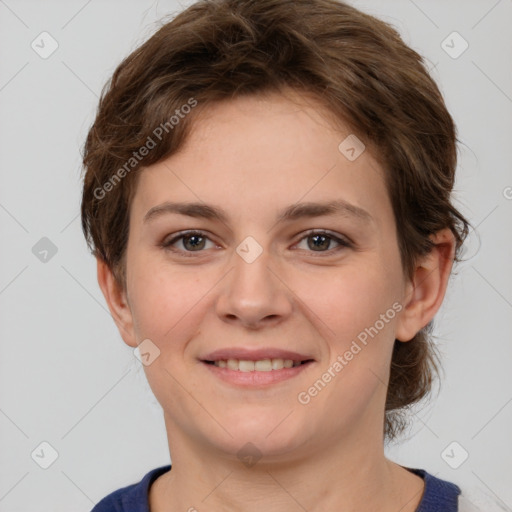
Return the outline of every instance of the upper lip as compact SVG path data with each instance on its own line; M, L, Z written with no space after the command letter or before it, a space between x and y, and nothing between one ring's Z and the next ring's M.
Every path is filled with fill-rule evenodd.
M291 360L295 362L300 362L314 359L310 356L291 351L274 348L263 348L255 350L250 350L246 348L227 348L214 351L200 359L204 361L215 361L233 359L254 361L266 359L278 359Z

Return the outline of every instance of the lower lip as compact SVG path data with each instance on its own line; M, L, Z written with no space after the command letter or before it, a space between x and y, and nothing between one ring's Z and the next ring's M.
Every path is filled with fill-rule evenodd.
M292 378L298 375L315 362L311 361L295 367L278 369L280 370L243 372L238 370L232 370L224 367L224 368L203 362L201 363L205 366L218 378L228 383L246 387L253 387L264 386L278 383Z

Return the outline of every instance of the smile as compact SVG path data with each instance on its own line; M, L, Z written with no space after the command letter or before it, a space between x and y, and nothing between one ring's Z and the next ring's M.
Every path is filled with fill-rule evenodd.
M216 378L231 385L244 388L264 388L293 378L309 368L310 366L315 364L315 360L311 359L300 361L294 361L290 359L277 359L271 359L251 360L237 359L217 360L213 361L205 360L201 361L205 368Z
M294 361L290 359L273 358L275 359L264 359L253 361L254 360L233 359L210 361L204 361L208 364L210 364L220 368L227 368L230 370L245 372L251 372L256 371L267 372L275 370L280 370L284 368L290 368L299 366L309 361Z

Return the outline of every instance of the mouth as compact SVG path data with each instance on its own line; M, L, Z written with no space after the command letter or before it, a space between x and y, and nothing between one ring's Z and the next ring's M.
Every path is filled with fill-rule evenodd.
M314 362L313 359L298 360L278 358L267 358L254 360L248 359L238 359L231 358L227 359L207 360L202 360L203 363L220 368L227 368L228 370L244 372L265 372L278 371L283 369L294 368Z
M198 359L211 375L229 385L241 388L260 389L286 381L299 375L315 364L316 360L312 356L292 351L279 349L274 347L262 347L258 349L249 349L245 347L229 348L216 350Z
M229 359L227 360L203 360L202 363L207 372L211 374L214 378L218 379L228 385L241 389L258 389L262 390L280 383L291 380L307 370L311 366L315 364L314 360L295 361L291 360L273 359L250 361L252 360L239 360Z

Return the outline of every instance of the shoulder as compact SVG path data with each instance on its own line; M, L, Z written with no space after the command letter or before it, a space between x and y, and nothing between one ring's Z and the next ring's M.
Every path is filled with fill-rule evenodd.
M504 510L495 499L479 489L463 490L454 483L438 478L424 470L420 469L406 468L424 479L425 486L422 498L416 512L498 512Z
M93 508L91 512L149 512L148 498L150 485L162 474L170 470L171 466L167 465L152 470L145 475L140 482L126 486L113 492L104 498Z
M405 468L421 477L424 481L424 490L422 498L416 512L458 512L458 501L461 490L456 484L442 479L435 476L422 469Z

